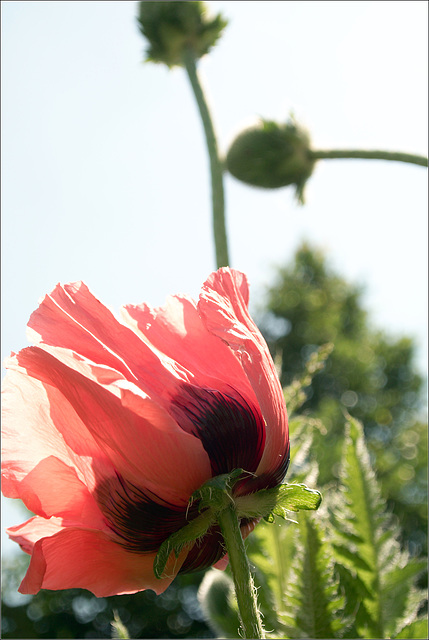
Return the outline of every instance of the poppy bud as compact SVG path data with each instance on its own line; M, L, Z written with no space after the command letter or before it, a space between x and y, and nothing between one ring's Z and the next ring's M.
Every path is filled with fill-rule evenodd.
M227 169L235 178L253 186L271 189L278 188L294 184L296 188L296 194L299 201L303 202L303 190L306 182L312 173L314 162L310 154L310 143L308 134L292 120L283 125L270 121L261 120L258 124L246 129L239 134L232 143L227 154L226 161Z
M213 18L209 18L207 8L204 2L198 1L173 1L161 2L141 1L139 5L139 12L138 21L140 30L149 42L150 46L147 52L147 61L166 63L169 68L176 65L183 65L184 52L191 50L196 58L200 58L207 53L216 42L227 23L219 13Z

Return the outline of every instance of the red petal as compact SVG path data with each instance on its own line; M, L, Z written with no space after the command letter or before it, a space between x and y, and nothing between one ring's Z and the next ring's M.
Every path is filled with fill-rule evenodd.
M153 573L153 563L155 554L140 555L127 552L102 532L75 528L63 528L53 535L40 539L34 544L32 556L28 571L21 584L19 592L33 594L42 589L56 590L74 588L87 589L99 597L131 593L146 589L152 589L158 594L163 592L170 584L179 570L186 555L186 551L176 560L173 553L165 572L168 578L158 580Z
M27 374L41 380L46 388L54 387L62 394L56 398L57 405L50 409L60 415L63 405L69 413L70 405L104 453L123 476L148 489L161 498L175 504L186 504L191 493L210 477L210 463L199 439L183 431L165 411L136 388L134 393L131 387L123 389L115 385L103 386L93 378L93 370L87 363L77 361L66 350L44 348L30 347L21 351L16 357L20 366L27 370Z
M75 470L67 466L56 457L51 456L38 463L36 467L25 476L23 480L15 485L16 493L30 511L46 518L53 516L63 518L76 524L102 529L107 529L103 516L96 501L87 488L77 477ZM4 495L10 495L7 479L5 480Z
M161 397L168 397L168 390L174 387L177 380L188 380L188 373L159 352L155 352L148 343L143 341L130 328L119 322L109 310L92 294L83 282L75 282L63 286L58 284L52 293L44 298L39 307L30 317L28 334L33 342L46 344L71 350L99 365L104 365L120 373L125 378L137 384L151 395L156 393Z
M63 474L59 473L52 488L43 478L40 465L46 460L55 459L62 469L67 469L68 476L75 474L71 483L82 483L76 495L81 495L84 486L93 489L96 483L96 476L109 477L115 474L115 469L71 407L57 390L34 379L19 369L17 357L8 360L5 364L8 368L17 370L9 370L3 382L2 419L2 489L5 495L13 498L22 497L29 509L36 513L42 502L46 505L52 502L52 492L56 485L59 496L63 490L67 493L68 480L61 480ZM32 489L27 479L29 473L37 485L37 491Z
M207 330L198 312L196 302L185 296L171 296L164 307L152 308L147 304L135 305L126 305L123 310L124 319L145 339L149 340L151 344L192 373L192 383L221 391L227 390L232 387L254 402L256 401L253 391L239 363L228 346Z
M48 519L38 516L34 516L24 523L9 528L5 531L13 541L19 544L26 553L31 554L34 546L37 541L44 537L51 536L63 529L62 519L53 517Z

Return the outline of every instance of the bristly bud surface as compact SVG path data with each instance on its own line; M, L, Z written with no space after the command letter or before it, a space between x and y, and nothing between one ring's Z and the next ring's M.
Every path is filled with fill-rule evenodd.
M272 121L261 120L258 124L242 131L232 143L227 154L226 161L227 169L235 178L252 186L270 189L274 189L291 185L295 185L297 198L302 204L304 187L313 170L314 162L310 153L310 142L308 133L291 119L287 123L282 125Z
M147 51L147 60L159 63L165 63L168 67L183 66L184 54L190 50L197 59L208 53L217 41L228 22L219 14L213 17L208 15L208 10L204 2L198 1L169 1L165 2L141 1L139 5L138 23L141 32L149 42L149 47Z

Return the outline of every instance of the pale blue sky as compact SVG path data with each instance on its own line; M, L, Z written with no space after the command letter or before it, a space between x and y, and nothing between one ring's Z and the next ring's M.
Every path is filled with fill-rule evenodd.
M125 302L162 304L168 294L182 292L198 295L199 287L215 266L211 230L208 166L202 129L184 70L143 63L145 44L136 27L136 2L7 2L2 3L2 98L3 356L26 346L25 325L38 300L58 282L83 279L104 302L115 309ZM200 65L212 105L221 150L225 150L235 133L258 116L285 121L290 111L310 130L314 147L382 148L427 154L427 2L228 1L208 3L214 12L221 10L231 21L217 47ZM272 281L275 265L288 261L303 238L326 250L332 265L351 280L367 285L366 304L376 325L395 335L411 334L419 343L418 366L426 370L427 286L427 176L424 168L394 163L344 160L320 162L308 185L306 207L298 207L290 190L266 191L248 188L226 175L227 220L233 266L248 273L254 307L260 303L264 285ZM3 520L6 526L22 520L7 503Z

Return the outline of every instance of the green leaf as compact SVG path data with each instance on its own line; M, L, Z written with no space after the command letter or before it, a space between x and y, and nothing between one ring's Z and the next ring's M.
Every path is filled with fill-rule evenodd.
M256 568L255 581L256 586L260 586L264 593L264 598L258 597L264 619L267 628L272 627L278 632L283 628L275 613L284 609L284 598L294 555L296 541L297 525L283 521L279 521L274 524L260 523L246 540L248 551L249 559Z
M265 517L269 522L273 522L272 515L277 515L287 519L287 511L314 510L319 507L322 499L320 492L310 489L303 484L283 484L271 489L264 489L255 493L242 496L238 496L235 500L237 510L239 517Z
M392 637L400 625L404 626L406 618L410 622L416 615L422 599L421 594L414 587L415 578L425 565L420 561L412 560L408 554L400 551L398 527L394 526L382 499L376 478L372 469L361 426L356 420L349 418L347 425L340 476L341 486L336 495L331 493L327 499L334 504L331 518L335 535L332 547L338 564L345 570L339 572L342 586L347 596L346 612L351 613L357 601L361 603L355 614L355 624L358 637L371 638ZM354 587L348 576L355 576Z
M419 618L408 624L404 626L398 634L394 636L395 638L410 639L424 639L428 638L428 621L427 617L425 618Z
M278 489L277 508L295 511L296 512L300 510L317 510L321 504L322 496L319 491L308 488L305 484L286 484L279 485Z
M425 595L422 591L417 589L413 586L417 577L427 568L427 563L425 559L421 559L409 558L408 553L399 554L395 563L382 574L381 584L382 588L381 592L386 631L389 636L394 636L396 632L408 622L416 617L422 601Z
M230 493L234 484L243 473L243 469L236 469L229 473L219 475L210 479L193 493L189 502L189 506L197 500L200 515L191 521L181 529L170 535L161 545L155 558L153 567L156 578L161 578L170 555L174 551L177 558L185 545L193 543L204 536L217 520L218 513L230 504L232 500Z
M354 550L342 545L334 544L332 546L337 560L342 562L349 566L352 565L356 569L360 569L363 571L372 571L371 567L361 556L357 555ZM371 592L367 590L369 596Z
M358 422L350 419L347 427L340 478L342 483L342 492L338 495L341 499L337 507L338 516L334 519L338 527L342 522L346 523L341 532L342 538L347 540L348 532L352 531L354 536L350 543L347 555L344 543L335 547L338 561L355 571L369 595L362 599L362 605L357 611L356 624L360 637L384 638L381 596L380 554L381 549L378 543L381 528L385 521L384 510L363 438L362 428Z
M335 638L342 637L348 625L343 613L345 601L339 590L339 581L334 572L334 561L329 547L325 541L320 526L309 514L299 513L299 539L297 552L293 567L293 573L288 583L286 591L286 610L281 619L290 637L313 638Z

